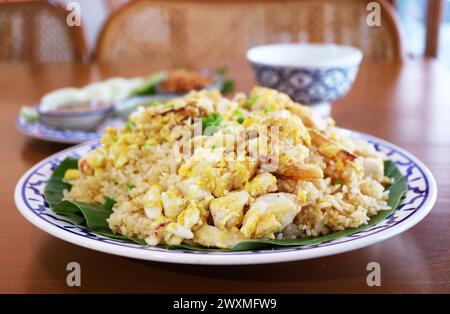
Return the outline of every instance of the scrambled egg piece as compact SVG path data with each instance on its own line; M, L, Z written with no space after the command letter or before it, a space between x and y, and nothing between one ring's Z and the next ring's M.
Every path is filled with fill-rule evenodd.
M189 205L178 215L177 220L178 224L179 224L186 228L190 230L193 230L204 224L203 218L202 217L201 212L196 202L192 201L191 201Z
M277 181L275 176L270 173L265 172L257 175L250 181L245 184L245 190L253 197L257 197L266 193L273 192L277 190Z
M193 234L192 231L182 225L178 223L171 223L166 227L165 232L167 233L171 233L173 236L184 239L191 239L193 238ZM178 238L177 240L174 241L178 241ZM178 244L180 243L175 243Z
M204 225L198 229L194 235L193 241L201 245L209 247L227 248L231 248L239 242L245 239L238 230L234 229L228 229L224 230L210 225Z
M143 202L144 206L144 211L146 215L149 219L153 219L162 216L163 206L162 204L161 191L159 187L153 184L144 196Z
M214 221L214 225L221 229L227 229L239 226L242 221L244 213L244 207L248 204L250 196L246 191L240 191L238 192L232 192L225 196L217 198L211 201L210 206L210 211L212 215Z
M79 178L81 174L79 170L77 169L69 169L65 172L64 177L64 179L65 181L69 181L74 180Z
M259 238L263 237L270 238L274 238L273 233L279 231L294 220L300 209L295 195L287 193L270 193L259 197L255 201L246 213L240 231L245 238Z
M161 193L161 199L164 210L164 215L169 218L175 218L184 208L186 206L187 200L183 198L181 194L176 190L169 190L166 192Z

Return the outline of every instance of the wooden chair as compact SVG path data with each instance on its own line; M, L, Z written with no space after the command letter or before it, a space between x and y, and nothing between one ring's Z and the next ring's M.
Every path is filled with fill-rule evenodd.
M86 54L86 48L81 27L75 26L71 27L67 25L66 20L68 12L62 7L50 4L46 1L23 1L17 2L0 3L0 61L15 62L53 62L76 61L84 61Z
M286 42L332 42L356 46L362 49L367 59L378 60L399 60L403 55L398 23L392 6L384 0L380 0L381 10L381 26L369 27L366 21L368 15L367 0L301 0L293 1L249 0L245 1L223 0L198 1L194 0L135 0L127 3L113 12L101 31L96 50L96 60L103 62L126 61L138 61L144 59L167 59L188 65L193 60L211 59L225 61L236 58L245 58L245 53L249 48L260 44Z

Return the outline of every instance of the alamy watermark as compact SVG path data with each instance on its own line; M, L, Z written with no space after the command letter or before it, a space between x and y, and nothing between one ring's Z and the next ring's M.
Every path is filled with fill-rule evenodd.
M70 12L69 13L66 18L66 22L69 27L77 26L81 26L81 7L79 3L75 2L69 2L66 7L66 10Z
M366 18L366 22L369 27L377 27L381 26L381 8L379 3L375 1L367 3L366 9L369 13ZM81 26L81 7L78 2L72 1L67 4L66 9L69 13L66 18L67 25L71 27L76 26Z
M66 277L66 284L70 287L80 287L81 285L81 267L79 263L75 262L71 262L67 264L66 269L69 272Z
M373 287L377 286L377 287L381 286L381 267L379 263L375 262L371 262L367 264L366 269L369 273L366 278L366 283L369 287Z
M366 19L366 22L369 27L373 27L377 26L377 27L381 26L381 8L379 3L374 1L373 2L369 2L366 7L367 11L370 11Z

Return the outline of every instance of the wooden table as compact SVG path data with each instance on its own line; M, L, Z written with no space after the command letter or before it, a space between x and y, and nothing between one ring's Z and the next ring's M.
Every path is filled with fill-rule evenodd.
M166 64L100 66L78 65L42 65L0 64L0 127L1 161L0 190L1 194L0 221L0 292L187 292L217 292L294 293L311 292L450 292L450 74L442 65L433 61L409 61L405 64L379 63L364 64L350 93L333 107L333 116L340 126L366 132L388 140L405 148L424 161L435 175L439 190L437 203L429 215L419 224L403 234L375 245L344 254L305 261L267 265L226 267L186 266L139 261L92 251L59 240L35 228L18 213L13 201L13 189L20 176L36 162L64 148L64 145L43 142L26 138L15 129L15 122L20 106L37 102L44 93L55 88L71 85L80 86L85 83L114 75L136 75L171 66ZM237 81L238 89L248 91L254 83L250 67L244 62L231 64L231 74ZM72 261L80 262L82 270L82 287L72 288L66 286L66 264ZM367 264L373 261L381 264L381 287L366 286ZM205 61L206 66L221 66Z

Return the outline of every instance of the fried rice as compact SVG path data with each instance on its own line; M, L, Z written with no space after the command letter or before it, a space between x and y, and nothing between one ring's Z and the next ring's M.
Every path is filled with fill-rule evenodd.
M267 88L255 87L249 96L239 93L232 99L225 98L217 91L196 91L166 103L154 103L133 113L123 129L107 129L101 141L101 146L81 158L78 169L66 172L65 178L73 187L65 193L65 199L101 204L109 197L116 201L107 223L113 231L124 236L144 239L149 246L193 243L208 247L230 248L240 241L248 239L285 239L316 236L365 224L381 210L387 210L388 191L384 187L390 181L384 174L383 159L369 143L347 137L330 118L324 119L313 114L309 108L294 102L285 94Z

